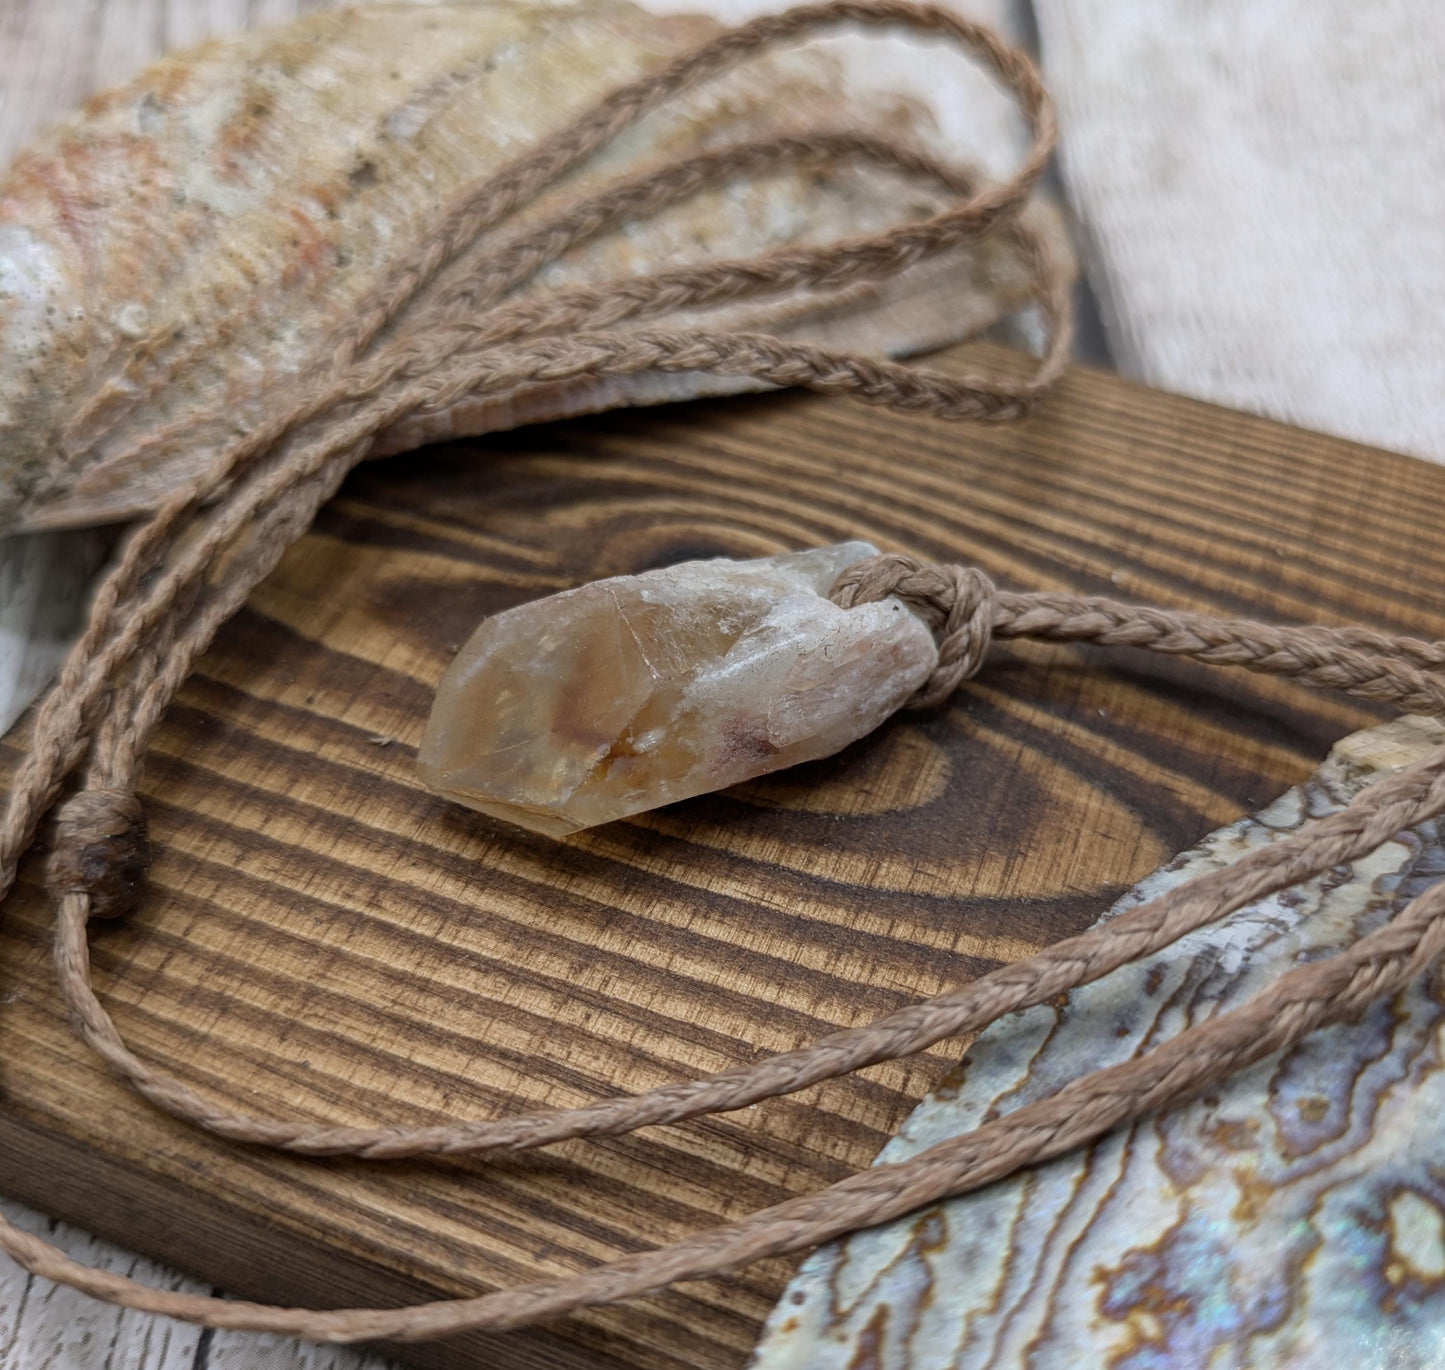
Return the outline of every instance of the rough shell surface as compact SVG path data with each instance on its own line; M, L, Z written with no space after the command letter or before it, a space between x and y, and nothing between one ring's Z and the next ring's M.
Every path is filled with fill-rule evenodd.
M450 199L568 121L615 84L647 72L718 29L708 18L651 15L612 0L578 4L491 0L421 8L387 6L310 15L286 27L223 39L157 63L130 84L102 95L20 155L0 186L0 527L58 527L120 519L143 511L202 469L220 445L256 421L284 379L327 355L385 261L421 235ZM523 289L535 291L641 273L664 263L750 255L787 243L829 241L940 207L934 192L878 170L796 168L712 188L646 222L632 223L578 248ZM796 48L762 59L655 114L476 249L482 253L585 192L701 147L839 124L841 118L904 136L928 120L904 99L849 99L827 54ZM919 266L889 285L711 317L873 351L907 353L977 332L1026 297L1027 271L1010 243L992 239ZM739 382L649 374L625 381L567 382L466 403L380 435L377 454L571 413L739 388ZM462 260L436 288L470 269Z
M909 699L938 662L929 628L895 599L844 610L825 598L841 571L877 552L869 543L852 542L748 561L713 559L598 581L494 615L469 639L443 677L419 755L419 769L429 785L461 803L541 832L562 835L829 755L874 729Z
M1445 1115L1445 984L1437 964L1396 997L1376 1004L1359 1021L1338 1024L1183 1103L1110 1134L1090 1148L821 1250L807 1261L772 1315L752 1366L766 1370L1071 1370L1081 1366L1147 1370L1423 1370L1445 1364L1445 1178L1439 1160L1440 1119ZM1119 1062L1254 994L1284 969L1345 947L1445 873L1445 832L1435 819L1346 868L1256 903L1054 1003L1008 1017L979 1035L953 1080L917 1109L878 1160L894 1162L1051 1092L1083 1071ZM1315 776L1256 815L1218 832L1140 885L1115 908L1119 912L1341 808L1363 786L1445 744L1445 726L1408 718L1343 740Z

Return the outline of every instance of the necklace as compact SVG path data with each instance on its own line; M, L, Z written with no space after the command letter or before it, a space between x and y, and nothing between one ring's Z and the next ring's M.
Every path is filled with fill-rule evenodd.
M875 359L830 353L762 335L614 327L621 318L639 319L681 289L693 304L874 278L973 233L1019 230L1012 217L1042 170L1052 139L1052 112L1029 64L986 31L940 11L886 0L802 8L740 29L614 95L470 196L382 282L329 375L304 377L266 427L237 440L202 484L172 499L137 534L98 597L89 628L40 714L0 832L6 884L67 779L79 773L79 790L60 807L49 882L56 901L56 972L83 1039L153 1103L227 1138L313 1154L348 1153L375 1159L423 1153L515 1149L672 1121L739 1107L917 1049L1088 981L1251 899L1366 851L1445 806L1445 753L1370 787L1338 814L1045 952L872 1024L735 1071L574 1110L427 1129L309 1127L241 1114L144 1063L126 1048L89 984L87 918L125 913L141 894L149 844L134 785L151 730L201 649L306 526L379 427L472 393L573 376L695 369L856 395L868 402L958 418L997 419L1015 416L1061 370L1068 334L1065 289L1041 248L1035 255L1040 300L1056 326L1042 365L1031 380L953 379ZM442 347L426 331L376 344L416 288L453 250L546 186L658 102L767 44L837 20L907 25L969 45L1016 91L1036 140L1015 178L964 197L959 209L861 241L652 279L618 294L556 298L542 320L497 306L474 335L450 330ZM467 1328L508 1328L808 1246L1001 1176L1063 1150L1282 1046L1403 983L1445 945L1445 897L1435 885L1337 958L1291 970L1253 1000L1135 1059L1074 1081L1055 1094L895 1166L881 1167L730 1225L557 1282L407 1309L316 1312L183 1296L84 1268L32 1236L0 1226L0 1246L32 1271L119 1303L217 1326L254 1328L334 1341L435 1336ZM926 705L944 697L982 664L991 638L1025 636L1143 647L1277 674L1438 715L1445 703L1441 646L1352 629L1280 628L1071 597L998 591L980 572L889 557L851 561L817 598L817 614L863 615L891 601L919 651L878 679ZM898 165L963 185L959 176L899 152ZM667 170L646 180L653 191L671 184Z

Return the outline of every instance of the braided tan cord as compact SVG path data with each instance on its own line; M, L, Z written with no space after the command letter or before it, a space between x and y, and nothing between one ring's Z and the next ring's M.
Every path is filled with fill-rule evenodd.
M289 487L345 448L359 461L376 431L442 397L580 375L627 374L646 369L709 370L834 390L858 387L874 402L972 417L1010 418L1063 368L1070 331L1067 280L1045 245L1008 221L1023 203L1049 157L1056 133L1052 108L1031 64L987 29L940 9L899 0L841 0L766 17L722 35L663 71L612 93L571 125L461 198L380 283L322 373L303 375L274 405L274 420L231 445L193 489L176 493L133 537L119 566L100 586L88 625L36 720L33 745L16 780L0 831L0 893L13 881L14 864L96 726L104 696L129 669L129 659L196 580L205 577L230 540L244 535L261 502L286 496ZM475 363L454 348L435 357L436 369L416 377L427 356L412 357L431 325L447 321L424 313L403 330L400 318L420 287L480 233L499 223L668 96L703 81L768 45L844 21L910 28L949 39L980 56L1016 95L1035 136L1016 176L971 195L956 209L863 239L814 250L783 271L760 259L757 285L734 282L731 298L795 287L834 264L854 273L871 260L880 278L988 223L1002 223L1030 249L1053 339L1032 383L935 376L926 383L904 368L863 358L840 358L773 338L719 335L662 332L637 340L605 334L483 351ZM189 524L205 528L205 545L162 576L158 571ZM374 358L364 356L369 340L394 320L400 335ZM659 172L655 192L665 200L670 177L686 183L694 173L687 164ZM902 168L934 165L921 154L900 150L892 158ZM396 386L358 405L393 367L401 377ZM960 187L972 185L966 171L937 168L937 175ZM229 488L219 505L201 515L202 502ZM706 268L689 287L708 293ZM250 470L267 459L273 469L253 476ZM725 279L737 264L713 264Z
M85 908L74 902L60 906L54 959L62 995L85 1042L156 1106L231 1140L264 1144L306 1154L357 1154L371 1159L525 1149L588 1135L612 1135L743 1107L923 1049L947 1037L979 1030L1003 1015L1050 999L1173 943L1178 937L1274 891L1303 882L1331 866L1367 854L1396 833L1445 809L1445 753L1368 787L1345 809L1092 929L930 1000L895 1011L872 1024L832 1034L815 1043L692 1082L670 1084L641 1095L615 1097L573 1109L537 1111L509 1118L413 1128L317 1127L239 1113L200 1096L182 1081L141 1061L124 1043L90 984Z
M894 1219L940 1198L968 1191L1089 1141L1129 1117L1153 1109L1291 1044L1319 1026L1358 1012L1376 998L1403 986L1445 947L1445 885L1437 884L1411 902L1397 918L1333 958L1292 969L1241 1007L1204 1022L1131 1061L1090 1073L1050 1096L927 1150L908 1162L876 1166L827 1188L660 1249L628 1256L569 1278L400 1309L356 1309L331 1312L275 1307L174 1293L79 1264L39 1239L0 1223L0 1246L27 1270L117 1304L224 1328L266 1331L330 1342L422 1339L470 1330L514 1328L580 1308L644 1294L681 1280L725 1272L750 1261L803 1249L854 1230ZM79 907L85 896L66 897Z

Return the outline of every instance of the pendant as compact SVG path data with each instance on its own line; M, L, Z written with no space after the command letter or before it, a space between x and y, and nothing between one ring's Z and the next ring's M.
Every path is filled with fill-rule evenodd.
M937 665L938 652L929 626L895 598L843 609L827 598L841 571L877 554L869 543L852 542L753 560L708 559L592 583L499 613L481 623L440 681L417 763L425 784L454 801L543 834L561 836L834 753L876 728L911 697Z

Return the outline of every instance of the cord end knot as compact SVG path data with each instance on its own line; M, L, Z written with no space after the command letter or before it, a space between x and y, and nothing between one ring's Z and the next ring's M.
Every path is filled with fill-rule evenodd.
M922 710L943 703L963 681L978 672L991 646L996 606L996 590L991 580L977 568L929 563L902 554L881 554L846 569L836 580L829 595L832 601L844 608L893 597L902 601L930 625L939 647L938 665L910 702L909 707Z
M47 865L47 887L57 900L79 892L89 896L91 917L114 918L126 914L139 902L152 856L144 812L134 793L126 790L103 788L81 791L61 806L58 814L54 847Z

